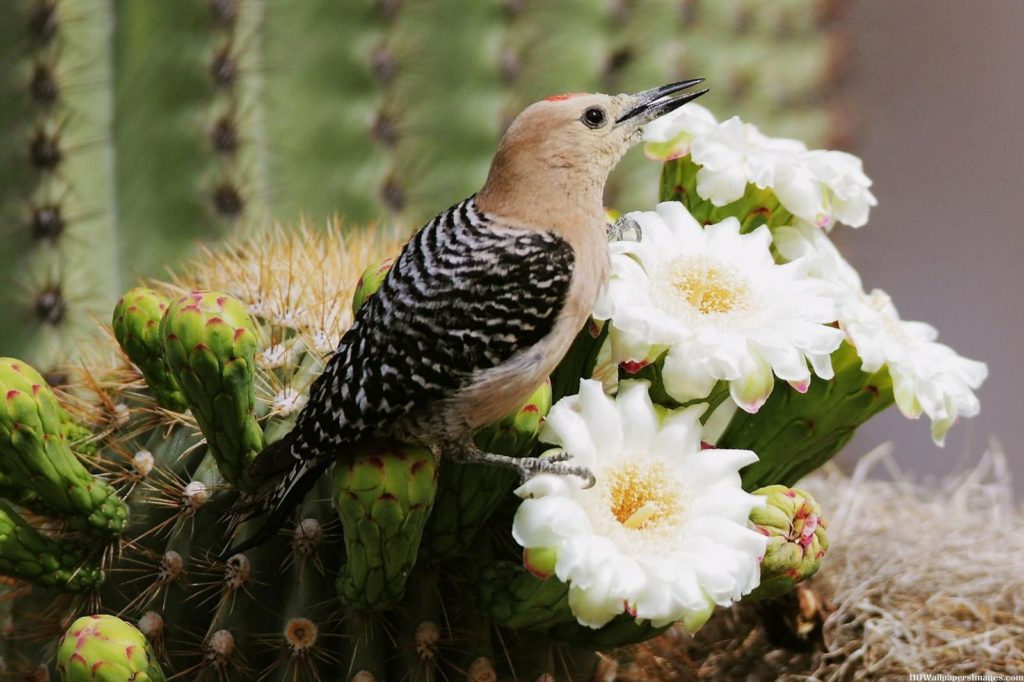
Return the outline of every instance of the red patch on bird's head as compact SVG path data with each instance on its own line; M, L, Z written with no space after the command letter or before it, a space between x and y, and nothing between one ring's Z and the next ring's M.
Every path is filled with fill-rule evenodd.
M586 94L587 93L574 92L570 93L566 93L547 97L544 101L560 101L568 99Z

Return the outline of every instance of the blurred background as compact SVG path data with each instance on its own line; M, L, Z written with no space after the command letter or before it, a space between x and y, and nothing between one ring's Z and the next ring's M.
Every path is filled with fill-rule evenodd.
M856 122L851 148L862 157L879 202L867 227L838 234L841 248L861 273L865 286L889 291L903 318L926 321L938 328L941 340L965 356L988 362L990 375L978 394L983 408L979 417L956 424L941 451L930 443L927 419L910 423L895 410L884 412L864 426L844 454L846 463L883 440L895 440L895 455L901 466L924 475L943 475L977 459L992 435L999 437L1008 456L1017 490L1024 490L1024 418L1024 360L1018 343L1024 336L1024 237L1018 205L1024 174L1024 91L1019 66L1024 58L1020 33L1024 26L1024 3L999 0L975 0L967 4L953 0L862 0L848 5L841 21L853 48L844 93Z
M907 422L893 409L864 426L841 460L846 462L884 440L895 440L900 465L922 474L944 474L980 455L990 434L1001 437L1024 489L1024 460L1014 450L1023 437L1024 369L1014 342L1024 330L1024 298L1017 263L1024 258L1024 245L1009 201L1020 182L1024 149L1019 70L1024 3L1001 0L771 0L216 0L0 0L0 278L0 355L24 356L61 382L60 362L74 355L117 297L141 275L162 276L199 246L276 221L325 225L330 216L404 233L480 186L500 132L515 113L534 99L570 90L634 91L684 77L704 75L714 91L703 101L723 119L736 113L773 134L799 137L812 145L847 149L862 156L880 202L867 228L833 233L866 284L889 291L904 318L929 321L959 353L989 362L991 375L981 392L982 415L953 428L943 451L930 444L927 421ZM658 167L636 150L610 180L608 203L622 210L650 207L656 199Z

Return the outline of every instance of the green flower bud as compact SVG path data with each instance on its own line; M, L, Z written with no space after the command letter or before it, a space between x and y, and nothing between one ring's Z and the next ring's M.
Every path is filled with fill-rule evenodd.
M366 301L380 287L394 263L394 258L389 257L367 268L360 277L355 290L352 304L353 312L356 312Z
M138 367L158 404L174 411L185 411L187 405L176 380L168 367L164 354L163 340L160 334L161 321L170 301L152 289L138 287L128 291L118 301L113 312L112 327L116 340L130 360Z
M68 425L74 423L41 375L28 364L12 358L0 358L0 482L6 488L19 488L30 491L32 495L18 495L17 499L25 499L34 510L62 517L72 530L92 532L108 538L122 533L127 519L127 507L109 484L89 474L68 446Z
M93 615L80 618L73 623L62 637L58 645L57 668L64 682L165 682L166 678L148 641L138 629L114 616L106 615Z
M168 365L181 388L183 395L208 443L223 477L235 487L247 490L252 487L244 476L248 466L264 444L263 435L255 416L254 360L258 344L257 332L244 304L237 299L219 292L194 292L171 303L163 317L160 330Z
M808 493L802 490L773 484L752 493L767 498L766 506L751 511L750 520L756 530L768 537L766 552L761 564L761 584L746 598L754 600L776 597L788 592L798 583L813 575L819 568L828 546L825 521L822 517L820 507Z
M343 602L354 608L380 610L396 603L403 597L406 581L416 562L423 531L432 508L437 488L437 468L434 455L428 449L394 445L374 444L353 457L337 463L334 469L334 504L343 525L347 560L338 578L337 591Z

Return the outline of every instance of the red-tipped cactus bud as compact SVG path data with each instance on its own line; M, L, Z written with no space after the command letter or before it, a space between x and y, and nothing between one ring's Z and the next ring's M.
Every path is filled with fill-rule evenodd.
M394 258L386 258L381 261L368 267L359 278L353 297L353 312L356 312L382 284L393 264Z
M806 491L773 484L758 490L753 494L765 497L768 504L751 512L750 519L756 530L769 537L766 552L761 564L761 584L746 598L756 600L779 596L789 591L798 583L813 575L818 569L828 547L828 541L825 531L826 525L819 506Z
M230 484L243 489L251 488L244 473L254 457L263 447L263 434L255 418L254 363L258 342L256 330L244 304L239 300L220 292L194 292L171 303L162 319L160 331L168 364L211 449L221 474Z
M339 596L348 606L367 609L385 608L399 601L404 593L406 581L416 562L424 527L430 514L437 488L437 467L434 455L429 450L392 444L373 444L350 460L337 463L334 472L334 503L344 529L347 561L338 578L337 585Z
M169 304L169 299L151 289L140 287L127 291L118 301L113 314L112 325L115 338L130 360L138 367L157 402L163 407L176 411L184 411L187 406L177 381L170 371L165 358L160 326L161 320Z
M106 615L93 615L79 618L67 630L58 645L57 668L64 682L164 682L166 678L157 661L155 653L143 634L138 629L114 616Z
M63 517L73 530L85 531L108 538L120 535L127 521L127 507L108 483L89 474L68 446L68 425L72 420L40 374L28 364L12 358L0 358L0 471L5 487L15 486L32 492L39 505L53 515Z

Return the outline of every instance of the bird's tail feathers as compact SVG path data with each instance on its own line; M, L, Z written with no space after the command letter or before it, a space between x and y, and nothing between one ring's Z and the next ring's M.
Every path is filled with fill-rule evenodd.
M250 506L251 511L246 518L265 513L266 517L257 532L241 542L230 547L221 554L223 559L264 543L273 536L316 483L330 462L314 459L293 461L293 466L273 489L262 498L243 503Z
M295 451L301 448L298 429L293 429L288 434L264 447L262 451L257 455L249 466L248 472L251 479L259 482L266 481L287 471L295 465L296 461Z

